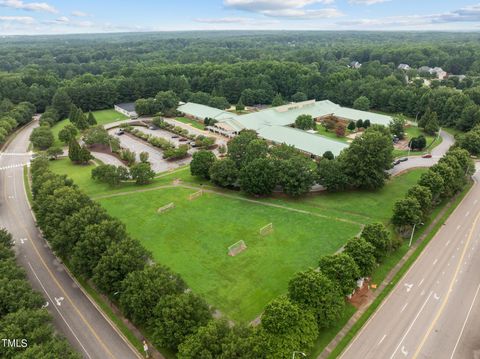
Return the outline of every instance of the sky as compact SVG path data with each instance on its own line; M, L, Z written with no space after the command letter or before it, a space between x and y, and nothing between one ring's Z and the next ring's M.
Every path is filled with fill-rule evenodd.
M15 0L0 0L0 35L28 35L51 34L156 31L240 30L391 30L480 31L480 1L470 0L196 0L138 0L134 1L120 0L47 0L43 1Z

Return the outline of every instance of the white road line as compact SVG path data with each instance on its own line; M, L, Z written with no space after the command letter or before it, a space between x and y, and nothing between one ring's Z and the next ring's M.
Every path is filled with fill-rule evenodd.
M476 198L473 203L474 205L478 203L478 201Z
M91 355L90 355L82 344L77 336L73 330L60 311L57 306L51 306L56 309L58 313L61 317L73 335L80 345L87 356L88 358L92 359ZM30 262L28 260L28 264L39 283L47 296L51 302L53 302L52 298L50 296L43 285Z
M456 228L458 231L461 227L461 225L458 225Z
M468 217L470 213L470 211L467 211L465 215L465 217Z
M475 302L477 296L480 289L480 283L479 286L478 286L474 297L464 322L462 328L455 345L454 347L451 355L450 358L451 359L453 358L456 350L464 331L466 325L470 315Z
M433 263L434 266L438 261L438 258L436 258Z
M377 345L379 345L383 342L387 335L385 334L378 343Z
M445 245L446 246L448 246L450 242L450 240L448 240Z
M422 279L418 285L418 287L420 287L424 281L424 278L422 278Z
M404 311L408 304L407 302L402 308L401 311L401 313Z
M433 291L431 291L429 295L416 315L414 319L398 344L395 350L391 356L390 359L392 359L395 355L413 326L423 310L427 303L433 293Z

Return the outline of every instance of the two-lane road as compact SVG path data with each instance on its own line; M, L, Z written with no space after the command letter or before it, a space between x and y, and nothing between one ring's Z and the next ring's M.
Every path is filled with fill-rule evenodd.
M480 171L474 176L475 185L424 250L422 254L341 356L342 359L395 359L407 358L438 359L480 359L480 184Z
M0 227L5 227L11 232L15 240L15 249L18 261L26 270L28 277L34 288L44 295L47 307L54 319L55 326L85 358L96 359L132 359L141 357L138 353L124 338L88 298L66 271L64 266L52 253L36 227L27 199L23 181L23 165L27 164L30 157L27 151L29 140L29 136L37 122L33 123L21 130L8 146L0 154Z

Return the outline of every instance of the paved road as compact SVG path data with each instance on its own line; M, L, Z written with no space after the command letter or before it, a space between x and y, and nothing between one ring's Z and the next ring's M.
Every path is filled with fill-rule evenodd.
M342 359L372 358L389 359L397 358L448 359L480 359L480 275L480 184L480 172L476 171L474 187L425 249L419 258L342 355Z
M123 359L140 358L139 354L126 342L110 323L81 290L52 253L42 238L36 226L29 207L23 182L23 169L21 165L28 163L30 155L26 154L31 130L37 125L36 121L22 130L0 155L0 227L5 227L13 234L15 241L15 249L18 261L26 270L28 277L34 288L43 294L48 304L47 308L53 316L55 326L85 358L97 359Z
M409 160L401 163L392 168L389 172L392 175L396 175L405 171L413 168L426 167L430 167L437 163L439 160L448 150L454 143L454 137L446 131L441 130L440 135L442 138L442 142L431 151L432 157L430 158L423 158L420 156L408 156Z

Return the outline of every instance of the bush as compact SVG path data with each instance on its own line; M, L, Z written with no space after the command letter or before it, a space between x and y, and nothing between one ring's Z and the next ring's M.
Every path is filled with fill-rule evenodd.
M30 140L35 148L41 150L45 150L52 146L55 140L52 131L48 125L44 125L36 128L33 130L30 136Z

